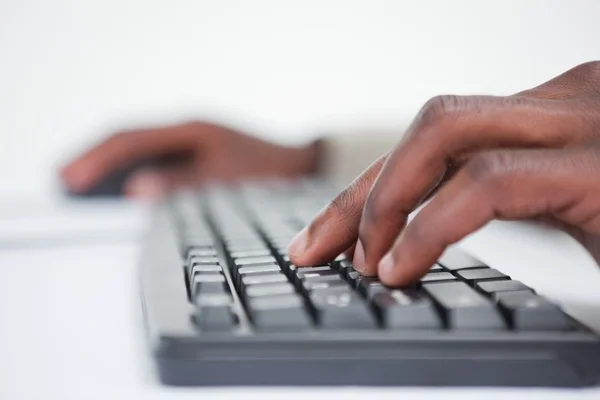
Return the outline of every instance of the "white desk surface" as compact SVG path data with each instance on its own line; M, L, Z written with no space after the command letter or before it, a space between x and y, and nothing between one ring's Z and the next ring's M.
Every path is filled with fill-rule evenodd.
M127 205L113 205L113 222L107 222L110 207L89 207L87 219L83 219L85 207L68 212L63 208L45 208L48 216L46 227L38 222L45 220L38 213L32 224L31 218L19 219L12 214L11 224L19 229L21 238L45 231L49 224L69 226L68 220L79 219L85 231L107 231L109 224L118 236L105 235L101 244L96 235L91 242L78 241L74 246L56 242L51 246L24 246L8 241L7 214L2 215L0 238L0 399L173 399L186 398L271 399L312 397L354 399L374 396L378 399L414 398L475 399L487 398L568 399L600 399L600 388L583 390L454 389L402 388L254 388L182 389L161 387L153 375L152 365L145 348L137 286L138 233L143 230L147 212ZM467 247L478 247L480 256L487 253L486 261L526 282L562 303L565 307L600 330L600 274L589 265L590 259L569 244L563 246L563 254L548 247L547 251L524 252L517 258L511 248L521 240L515 233L503 234L504 225L500 224L472 237L463 244ZM528 246L539 251L539 243L530 240ZM575 277L560 268L567 265ZM520 230L523 235L530 233L526 228ZM494 241L489 240L490 235L496 236ZM60 214L65 221L59 224Z

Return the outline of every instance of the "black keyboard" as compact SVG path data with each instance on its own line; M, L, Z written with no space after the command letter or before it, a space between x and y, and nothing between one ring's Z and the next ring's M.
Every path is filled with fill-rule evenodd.
M387 288L375 278L361 276L354 268L351 261L342 256L327 264L300 268L291 263L285 249L296 233L336 194L328 187L314 180L290 183L276 182L215 188L198 193L181 193L160 206L147 237L141 265L144 314L151 348L162 383L173 385L443 385L586 386L600 383L600 338L531 288L455 248L450 248L419 282L404 288Z

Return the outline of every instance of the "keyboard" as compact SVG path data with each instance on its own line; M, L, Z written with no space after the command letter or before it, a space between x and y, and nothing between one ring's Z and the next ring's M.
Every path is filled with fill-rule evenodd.
M450 248L420 281L406 288L387 288L374 277L362 276L343 255L325 264L301 268L291 263L286 251L290 241L336 193L318 180L287 182L251 182L234 186L215 186L200 192L178 193L157 208L154 221L145 239L141 272L142 301L149 346L160 381L169 385L316 385L388 386L392 385L463 386L591 386L600 382L600 337L531 288L455 248Z

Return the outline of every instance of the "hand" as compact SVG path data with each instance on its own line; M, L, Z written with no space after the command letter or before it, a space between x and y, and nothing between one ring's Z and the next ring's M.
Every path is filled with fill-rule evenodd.
M315 173L318 167L319 149L317 143L301 148L283 147L260 140L221 126L203 122L198 122L162 128L132 131L116 134L68 164L62 171L62 176L68 188L76 192L84 191L108 174L137 160L165 156L176 157L178 161L177 165L158 169L143 170L133 174L125 184L125 191L128 195L146 197L157 197L186 186L198 186L211 181L234 181L243 178L291 178Z
M411 283L426 273L446 248L495 218L506 219L538 218L558 224L583 242L594 255L598 255L600 226L600 148L595 140L600 140L600 61L581 65L536 88L507 97L467 96L443 96L434 98L424 106L400 142L388 153L366 170L304 229L292 243L289 249L291 260L298 265L315 264L330 260L356 244L354 266L365 275L378 274L383 283L394 286ZM408 215L428 197L432 199L406 227Z

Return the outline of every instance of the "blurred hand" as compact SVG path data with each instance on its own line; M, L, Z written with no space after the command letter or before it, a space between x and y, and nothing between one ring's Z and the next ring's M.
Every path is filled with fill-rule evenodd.
M197 186L213 181L232 181L244 178L292 178L315 173L318 166L319 152L317 143L301 148L285 147L266 142L218 125L202 122L197 122L161 128L131 131L114 135L71 162L61 172L68 189L77 192L84 191L112 172L128 165L137 160L167 156L171 159L175 157L177 163L168 167L148 169L137 172L130 177L125 185L125 192L130 196L149 197L160 196L182 187Z
M365 171L306 227L292 243L289 249L291 260L298 265L317 264L332 259L355 244L354 265L364 275L378 275L385 284L396 286L411 283L426 273L446 248L494 219L538 218L559 225L580 240L597 257L599 253L600 210L600 61L581 65L538 87L510 97L467 96L442 96L431 99L421 110L400 142L390 151ZM427 198L432 199L407 226L407 217Z

